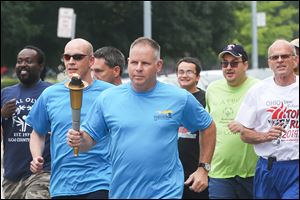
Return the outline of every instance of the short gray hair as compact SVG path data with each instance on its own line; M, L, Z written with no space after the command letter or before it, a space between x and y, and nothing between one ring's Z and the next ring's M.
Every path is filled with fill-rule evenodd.
M157 60L161 59L160 58L160 46L155 40L145 37L141 37L137 38L131 45L130 48L130 51L135 45L140 44L148 45L154 49L154 58Z

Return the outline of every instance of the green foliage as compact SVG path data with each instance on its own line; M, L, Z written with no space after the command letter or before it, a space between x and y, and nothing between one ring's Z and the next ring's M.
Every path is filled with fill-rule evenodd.
M35 3L31 2L19 1L18 2L14 1L1 1L1 65L6 64L11 64L11 55L14 55L14 59L16 54L20 49L22 44L30 41L34 37L42 33L41 32L40 25L32 23L28 16L34 9Z
M76 14L76 37L85 38L93 44L94 50L107 45L113 46L121 50L127 58L130 44L133 40L143 35L143 1L17 1L1 1L1 65L6 65L12 68L15 64L16 55L21 48L29 44L39 46L45 53L47 66L57 71L57 66L61 63L60 58L66 44L70 39L57 37L58 8L62 7L73 8ZM245 45L247 51L251 53L251 9L250 2L238 1L223 1L219 2L213 1L152 1L152 36L161 46L163 59L167 60L166 66L174 67L174 61L184 56L195 56L200 58L205 69L217 68L217 55L226 44L236 42ZM289 40L299 36L299 2L283 1L257 2L257 12L267 12L267 27L258 29L259 49L259 56L265 56L267 46L278 37L284 37Z
M233 13L235 6L235 2L213 2L203 1L199 2L181 1L177 1L173 2L169 1L167 2L153 2L153 38L155 39L161 44L163 57L169 57L177 59L184 56L192 56L199 57L205 69L209 69L212 65L216 65L217 61L217 55L224 45L224 40L231 37L231 32L228 32L229 27L235 27Z
M260 58L260 66L266 66L267 49L276 39L283 38L289 41L299 36L299 1L297 6L295 3L280 1L258 1L257 4L257 12L266 12L266 27L258 27L257 31L258 45L258 54ZM245 4L235 11L236 19L238 19L238 28L234 34L235 38L234 42L242 44L251 58L252 46L252 28L251 7L250 2L243 2Z

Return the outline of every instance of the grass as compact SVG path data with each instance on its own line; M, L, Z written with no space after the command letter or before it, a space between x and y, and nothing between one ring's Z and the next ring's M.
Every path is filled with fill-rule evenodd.
M8 86L14 85L18 83L19 83L19 79L17 78L18 77L14 78L10 76L2 76L1 79L1 89ZM57 81L57 79L55 78L46 78L46 80L45 81L53 83L56 83Z
M14 78L7 76L2 76L1 79L1 89L5 87L13 85L18 83L19 82L18 78Z

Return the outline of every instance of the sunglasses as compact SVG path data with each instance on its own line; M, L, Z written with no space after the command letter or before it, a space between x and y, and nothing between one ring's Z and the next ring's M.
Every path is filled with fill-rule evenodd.
M232 62L224 61L220 63L222 67L223 68L227 68L229 64L231 67L232 68L237 68L240 62L241 63L244 61L234 61Z
M280 58L282 59L280 60L285 60L290 58L292 55L290 54L284 54L282 55L274 55L269 57L270 60L275 61L279 59Z
M71 55L67 54L63 54L63 59L67 61L68 61L72 58L76 61L80 61L81 60L86 56L88 55L81 54L77 54Z

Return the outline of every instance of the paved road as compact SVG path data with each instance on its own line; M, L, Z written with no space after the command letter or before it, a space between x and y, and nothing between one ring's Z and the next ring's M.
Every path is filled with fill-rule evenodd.
M2 160L3 155L2 151L3 153L3 144L1 141L1 199L5 199L4 198L2 191L3 191L2 188L3 173L3 168L2 163L3 165L3 158Z

